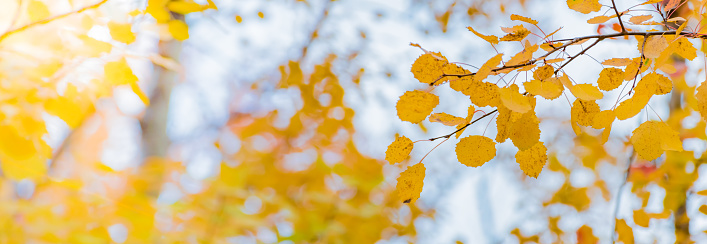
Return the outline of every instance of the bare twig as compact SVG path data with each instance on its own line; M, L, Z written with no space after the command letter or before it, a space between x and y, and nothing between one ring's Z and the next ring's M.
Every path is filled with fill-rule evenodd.
M602 38L598 38L596 41L589 46L570 58L569 60L556 69L554 73L557 74L558 70L559 71L568 64L574 60L574 59L583 54L588 50L603 40Z
M101 0L101 1L91 5L86 6L77 10L58 15L50 17L45 19L30 23L20 27L9 30L4 33L0 36L0 42L10 35L17 33L35 26L39 25L46 24L55 20L66 17L70 15L80 13L87 10L99 7L103 4L109 0Z
M619 23L621 27L622 31L621 33L627 33L627 30L625 28L623 23L621 19L621 15L619 13L615 3L615 0L610 1L612 2L613 8L619 21Z

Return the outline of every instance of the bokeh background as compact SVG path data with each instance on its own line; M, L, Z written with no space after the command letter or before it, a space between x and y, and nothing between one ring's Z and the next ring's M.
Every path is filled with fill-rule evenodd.
M2 114L0 160L4 176L0 185L0 242L10 243L430 243L592 242L595 235L602 243L612 241L614 217L631 222L637 208L649 213L665 213L671 188L644 175L628 175L633 181L646 180L645 185L625 184L627 166L633 156L626 142L633 129L645 120L671 117L670 95L654 97L651 110L615 125L607 145L600 145L596 135L575 136L569 123L571 98L537 102L542 139L552 156L537 180L524 175L513 158L517 150L509 142L499 145L497 158L478 168L465 167L456 160L453 139L437 147L437 142L417 142L409 160L394 166L384 161L386 148L399 133L415 141L447 134L450 128L424 121L420 126L398 120L394 104L405 91L427 88L412 77L411 64L423 51L409 43L416 43L472 70L500 51L509 57L523 49L517 42L493 47L467 30L468 25L485 34L501 34L500 28L520 24L508 18L514 13L538 20L540 29L528 27L534 33L549 33L561 27L555 39L597 34L597 25L586 24L587 17L569 9L565 1L507 0L498 1L348 0L137 1L133 0L83 1L1 0L0 5L0 30L6 30L0 40L0 110ZM698 209L706 199L690 193L706 187L698 160L707 147L703 139L685 139L684 148L693 160L680 160L678 177L690 177L688 196L679 203L690 218L689 232L695 241L706 240L704 218ZM564 68L579 83L595 82L606 58L639 56L635 40L609 40ZM431 152L424 160L427 171L421 198L414 204L401 204L394 189L399 173ZM636 242L675 242L675 216L670 215L634 229ZM445 86L433 91L442 98L437 110L464 117L471 101ZM692 87L702 82L704 59L685 63L684 83ZM497 132L493 118L468 128L465 134L492 136ZM138 80L128 85L124 76L109 72L108 63L123 61ZM678 121L686 130L705 127L699 113L689 111ZM640 162L634 172L650 172L670 161L664 156L656 162ZM64 17L15 32L19 27L66 13ZM188 25L188 39L180 36L174 21ZM629 8L640 1L620 1L618 8ZM116 32L115 24L126 25L128 34ZM496 79L501 82L526 79L520 76ZM581 45L567 49L569 55L582 49ZM610 107L614 100L599 104ZM122 39L132 33L135 40ZM32 149L27 155L16 152Z

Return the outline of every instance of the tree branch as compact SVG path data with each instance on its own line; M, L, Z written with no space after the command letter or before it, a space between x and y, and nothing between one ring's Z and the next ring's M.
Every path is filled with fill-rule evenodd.
M615 3L615 0L610 1L612 2L613 8L619 21L619 23L621 27L622 31L621 33L627 33L627 30L625 28L623 23L621 19L621 15L619 13Z
M512 69L519 68L535 64L539 61L543 60L549 55L568 46L584 40L593 39L599 39L589 47L581 51L580 54L583 54L586 50L595 45L602 40L615 37L628 36L644 36L645 39L650 36L663 35L676 35L677 31L651 31L649 32L631 32L607 34L591 35L569 39L562 39L551 41L545 43L559 42L568 41L568 42L559 47L555 47L550 51L543 55L535 59L532 59L524 63L520 64L504 66L490 70L494 72L500 71L506 69ZM464 74L444 74L428 85L434 86L437 82L445 77L463 77L476 75L476 71L472 73ZM693 32L682 32L678 35L693 38L707 39L707 35ZM562 65L564 66L569 63L569 61Z
M0 42L10 35L17 33L35 26L39 25L46 24L55 20L66 17L73 14L77 14L87 10L99 7L103 4L109 0L101 0L101 1L91 5L86 6L77 10L58 15L47 18L39 21L33 22L17 28L7 31L0 36Z
M480 120L497 112L498 112L498 109L496 109L482 116L460 128L451 133L446 135L428 139L430 141L432 141L443 138L449 138L456 133L462 130L463 130L470 125L475 123Z

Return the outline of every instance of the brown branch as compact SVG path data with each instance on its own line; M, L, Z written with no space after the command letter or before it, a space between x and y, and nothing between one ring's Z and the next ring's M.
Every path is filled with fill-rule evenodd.
M33 22L17 28L7 31L0 36L0 42L10 35L17 33L35 26L39 25L46 24L55 20L66 17L73 14L77 14L85 11L91 9L99 7L103 4L109 0L101 0L101 1L91 5L86 6L77 10L58 15L47 18L39 21Z
M603 40L602 38L598 38L596 41L589 46L570 58L569 60L556 69L554 73L557 74L561 69L574 60L574 59L583 54L588 50Z
M584 40L593 39L599 39L589 47L579 53L583 54L586 50L595 45L602 40L615 37L628 36L642 36L646 37L660 35L674 35L678 33L675 31L652 31L650 32L631 32L607 34L591 35L569 39L563 39L551 41L545 43L569 41L568 42L558 47L535 59L530 60L524 63L520 64L504 66L490 70L494 72L500 71L506 69L514 69L532 65L544 59L551 54L568 46ZM446 77L463 77L476 75L476 71L472 73L464 74L444 74L429 84L431 86L435 85L440 80ZM682 32L678 35L693 38L707 39L707 35L693 32ZM569 63L569 61L562 65L563 66ZM560 70L558 68L555 73Z
M636 85L636 81L637 77L641 72L645 56L644 55L644 50L646 42L648 38L648 36L644 36L643 42L642 44L641 51L640 62L637 70L633 80L632 86L628 93L630 95Z
M497 109L494 110L482 116L460 128L451 133L446 135L428 139L428 141L432 141L443 138L449 138L456 133L462 130L463 130L470 125L475 123L480 120L497 112L499 110Z
M613 8L619 21L619 23L621 27L622 31L621 33L627 33L627 31L621 19L621 15L619 13L615 3L615 0L610 1L612 2Z

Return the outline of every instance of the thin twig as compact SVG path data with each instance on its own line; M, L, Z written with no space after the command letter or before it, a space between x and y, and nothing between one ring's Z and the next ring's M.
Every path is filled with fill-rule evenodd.
M428 139L430 141L432 141L443 138L447 138L447 139L456 133L462 130L463 130L470 125L484 118L497 112L498 112L498 109L496 109L476 119L462 127L451 133L446 135Z
M101 1L91 5L81 8L77 10L58 15L34 22L28 24L11 30L7 31L0 36L0 42L10 35L17 33L35 26L39 25L46 24L55 20L66 17L73 14L77 14L87 10L99 7L103 4L109 0L101 0Z
M602 38L598 38L596 41L589 46L570 58L569 60L556 69L554 73L557 74L558 70L559 71L568 64L574 60L574 59L583 54L588 50L604 39Z
M621 33L627 33L627 30L625 28L623 23L621 19L621 15L619 13L615 3L615 0L610 1L612 2L613 8L619 21L619 23L621 27L622 31Z

